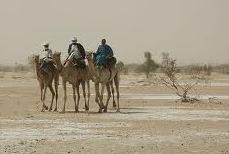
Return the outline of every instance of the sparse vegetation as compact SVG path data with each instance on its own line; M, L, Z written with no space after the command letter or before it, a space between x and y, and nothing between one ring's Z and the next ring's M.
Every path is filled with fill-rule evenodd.
M225 74L229 74L229 64L223 64L213 67L214 72Z
M213 66L209 64L207 65L208 64L203 65L199 64L191 64L193 65L189 65L181 67L180 68L181 72L187 74L187 75L198 74L204 74L208 76L210 76L212 74L213 70Z
M143 72L146 76L146 78L149 78L150 73L156 71L156 70L159 66L152 58L152 56L150 52L146 52L144 53L145 61L143 64L138 67L138 72Z
M178 69L177 67L176 60L170 57L169 54L170 53L163 53L162 56L162 70L164 74L164 76L160 76L159 78L159 82L169 88L173 90L176 94L176 95L180 97L182 102L191 102L198 101L198 99L189 95L191 90L193 90L196 85L202 80L204 79L200 73L201 72L196 72L191 74L190 77L189 82L181 81L184 83L181 83L178 73Z

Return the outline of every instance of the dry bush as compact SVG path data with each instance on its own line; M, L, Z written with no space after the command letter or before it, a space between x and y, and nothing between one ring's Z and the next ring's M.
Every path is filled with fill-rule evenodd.
M195 92L196 93L195 86L199 84L204 79L204 74L202 74L199 72L194 73L190 75L187 82L183 81L183 83L181 83L181 78L178 73L178 69L177 67L176 60L170 57L168 53L163 53L162 56L163 56L162 65L162 69L164 76L160 76L159 78L159 82L175 92L176 95L180 97L182 102L194 102L199 100L195 97L192 97L189 95L192 90L194 90Z

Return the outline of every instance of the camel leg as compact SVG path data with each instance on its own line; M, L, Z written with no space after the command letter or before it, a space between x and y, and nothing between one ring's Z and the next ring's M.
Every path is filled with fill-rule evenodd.
M118 108L117 106L117 112L120 112L119 101L119 96L120 98L119 91L119 83L120 81L119 74L116 74L115 78L114 76L114 81L116 89L117 97L117 104Z
M85 81L82 81L81 83L82 85L83 95L85 103L85 111L88 111L89 109L88 105L87 104L86 96L85 85Z
M99 90L99 83L95 83L95 90L96 96L95 97L95 101L99 106L99 111L97 112L101 113L102 111L102 106L100 105L99 98L100 97Z
M59 73L55 79L54 84L55 82L55 86L56 100L56 105L54 110L52 111L57 111L57 106L58 96L58 92L59 78Z
M42 83L40 83L40 92L41 98L40 98L43 103L43 96L44 84Z
M106 84L107 94L108 94L105 107L103 112L107 112L108 103L111 97L110 83L108 83Z
M65 107L67 99L67 92L66 85L66 81L63 81L63 85L64 95L64 101L63 108L61 112L62 113L66 112L65 111Z
M52 94L52 99L51 104L49 110L50 112L52 109L53 103L55 95L55 93L53 89L52 85L50 85L48 86L50 91Z
M88 97L87 102L88 109L89 111L89 107L90 95L90 82L91 81L87 80L87 87L88 91L87 96Z
M102 107L103 110L105 107L103 103L103 98L105 86L105 84L102 84L101 87L100 101L100 103Z
M76 88L77 92L77 97L78 95L77 100L77 105L75 107L75 111L78 112L78 109L80 98L79 86L81 85L77 84Z
M44 88L42 101L43 103L43 104L41 112L45 112L43 111L48 109L48 108L45 104L45 100L47 87L46 85Z
M76 91L75 93L76 89L76 87L73 83L72 85L73 94L73 98L75 106L75 112L78 112L76 101Z
M111 83L111 88L113 101L113 106L115 109L116 105L115 100L114 90L113 81L111 81L110 85Z

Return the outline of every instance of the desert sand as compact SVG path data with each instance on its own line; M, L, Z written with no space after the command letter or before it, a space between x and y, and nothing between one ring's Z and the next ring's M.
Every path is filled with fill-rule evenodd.
M68 88L68 97L65 114L61 114L57 112L40 112L41 106L38 83L33 72L9 73L0 72L0 153L40 153L44 154L67 153L145 153L153 154L190 153L198 153L229 154L229 76L215 74L211 76L211 82L206 85L198 87L199 95L205 100L195 103L183 103L175 101L175 97L172 92L165 87L157 85L150 81L145 80L143 75L121 75L122 80L120 90L121 96L120 105L121 109L121 113L116 113L114 108L112 108L112 101L110 101L108 113L97 113L98 107L94 100L93 82L91 85L92 94L90 102L90 112L86 113L84 110L83 98L81 97L79 113L74 113L73 99L70 85ZM59 91L60 95L58 103L58 110L61 110L63 103L63 93L60 81ZM50 92L48 92L46 105L50 105ZM207 98L214 96L219 98L209 102Z

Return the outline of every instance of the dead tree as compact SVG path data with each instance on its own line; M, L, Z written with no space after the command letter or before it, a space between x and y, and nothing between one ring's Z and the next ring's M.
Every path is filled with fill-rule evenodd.
M191 90L193 90L196 85L198 85L203 78L200 74L192 74L190 77L189 82L179 82L180 78L178 76L178 71L176 63L176 60L170 57L168 53L163 53L162 56L163 56L162 65L162 69L164 76L160 76L159 78L159 82L175 92L176 95L179 96L182 102L193 102L198 101L198 99L189 95Z

